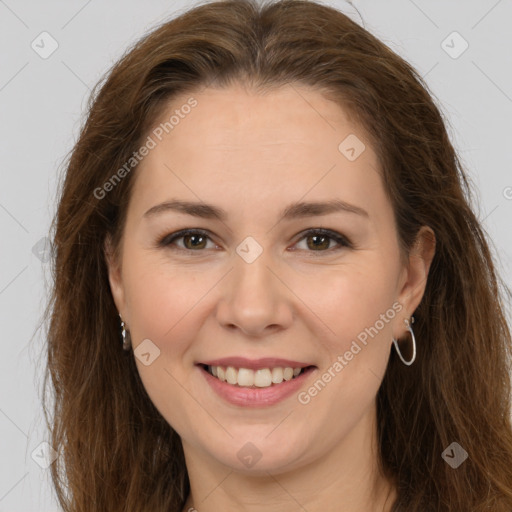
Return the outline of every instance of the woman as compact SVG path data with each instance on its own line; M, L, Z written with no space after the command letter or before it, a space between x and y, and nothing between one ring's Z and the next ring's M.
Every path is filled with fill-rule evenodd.
M67 511L216 511L220 510L331 511L512 511L512 443L510 384L511 341L498 280L486 239L470 205L470 188L435 104L418 74L381 42L336 10L316 3L285 0L260 5L252 1L230 0L201 5L152 31L116 64L91 101L89 114L68 164L54 224L54 295L49 305L48 368L55 394L54 415L48 420L53 442L63 453L50 469L61 505Z

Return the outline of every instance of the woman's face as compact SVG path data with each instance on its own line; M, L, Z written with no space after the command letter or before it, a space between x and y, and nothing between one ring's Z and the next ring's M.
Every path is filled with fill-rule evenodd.
M377 158L364 132L348 118L346 112L314 90L294 84L261 96L237 86L179 96L162 116L162 124L175 114L171 125L155 127L146 142L149 149L137 169L123 237L120 268L110 260L110 283L116 304L131 334L138 372L154 405L182 438L187 458L193 453L205 462L224 464L238 471L279 472L299 467L337 451L374 424L375 398L387 365L393 338L405 336L404 318L409 318L421 300L430 260L415 256L406 267L401 265L392 207L383 190ZM222 366L232 384L209 374L203 365ZM200 234L179 235L173 241L169 235L185 229L201 230ZM187 208L158 206L168 202L191 203ZM291 380L287 367L307 369Z

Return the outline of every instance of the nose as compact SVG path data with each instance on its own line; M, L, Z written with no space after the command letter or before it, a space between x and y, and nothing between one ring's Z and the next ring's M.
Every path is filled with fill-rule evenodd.
M264 251L255 261L249 264L236 254L234 258L234 267L223 284L222 295L216 312L218 323L227 329L233 330L237 329L246 336L260 338L290 326L293 318L291 298L293 294L275 268L271 268L271 262Z

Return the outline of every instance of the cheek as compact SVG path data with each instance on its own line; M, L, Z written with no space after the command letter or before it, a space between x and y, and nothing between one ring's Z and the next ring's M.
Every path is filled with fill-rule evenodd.
M355 265L347 266L332 274L330 290L323 300L323 309L314 312L331 328L327 336L319 338L327 353L324 365L320 370L318 378L327 384L317 384L305 390L301 398L305 401L310 400L316 402L316 411L321 410L329 411L329 421L349 429L349 421L355 421L373 401L386 369L391 344L392 326L398 310L395 303L395 271L381 259L368 257L363 265L363 258Z
M330 280L329 287L329 299L325 302L330 305L331 315L340 322L355 326L371 322L372 324L378 319L380 314L385 312L392 305L396 292L394 285L395 281L395 275L391 270L381 263L370 260L349 266L334 274Z
M194 389L189 385L185 393L182 383L189 382L193 362L190 350L193 341L199 337L201 308L201 299L212 285L207 276L202 279L187 273L172 271L162 272L162 265L158 266L155 262L144 264L141 261L139 266L131 265L129 284L127 288L130 298L130 310L132 342L134 350L148 339L159 349L158 356L147 366L135 355L137 369L145 389L152 402L169 424L181 434L185 433L194 422L194 417L204 413L191 396L195 396Z
M131 321L130 329L136 333L135 345L139 340L147 338L152 339L161 349L165 348L164 340L173 337L179 346L179 338L174 334L188 319L189 314L193 316L195 307L205 292L205 279L199 279L196 273L187 272L172 266L158 259L140 256L132 258L126 265L125 269L127 302Z
M327 292L322 299L322 306L317 310L312 308L329 328L327 336L322 338L322 342L328 354L328 367L338 360L338 356L343 356L343 373L354 375L364 373L363 368L373 368L376 373L383 374L389 353L392 336L392 327L400 307L395 301L396 294L394 269L390 269L384 262L369 257L363 266L362 261L357 265L347 266L332 274Z

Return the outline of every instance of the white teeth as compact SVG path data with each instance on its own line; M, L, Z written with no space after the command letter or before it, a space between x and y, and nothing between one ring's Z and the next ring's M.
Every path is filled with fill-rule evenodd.
M216 368L217 378L218 376L219 380L224 381L226 380L225 374L225 370L221 367L211 367L213 368L211 369Z
M287 367L285 369L284 367L283 376L284 380L291 380L293 377L293 368Z
M279 384L284 380L288 381L297 376L301 373L302 367L291 368L293 367L276 367L271 369L267 368L259 369L255 371L251 369L243 368L238 369L231 366L226 368L219 366L209 366L207 371L220 380L233 385L237 385L243 387L258 387L262 388L269 387L274 384Z
M283 380L283 369L279 367L277 367L272 369L272 382L276 384L278 384L282 382Z
M272 385L272 382L271 371L267 368L263 369L259 369L254 372L254 385L258 387L268 387Z
M244 368L240 368L238 371L238 375L237 382L239 386L247 386L249 387L254 385L254 372L251 370Z
M230 366L226 368L226 374L225 372L226 377L226 381L230 384L236 384L237 382L237 370L233 367Z

